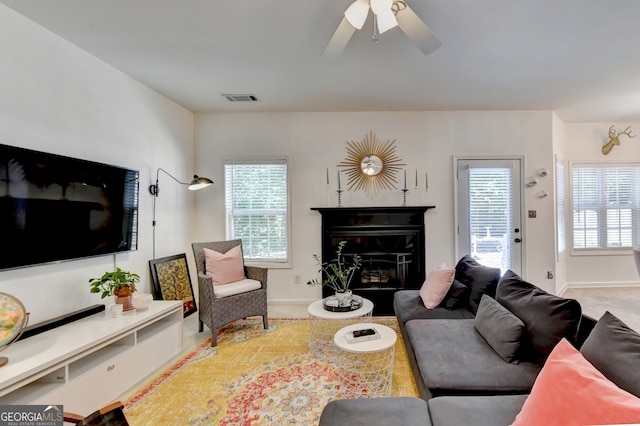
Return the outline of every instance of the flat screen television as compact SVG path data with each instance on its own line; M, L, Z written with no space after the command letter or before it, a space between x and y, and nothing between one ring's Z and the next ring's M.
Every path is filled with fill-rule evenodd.
M139 171L115 166L0 144L0 270L137 250Z

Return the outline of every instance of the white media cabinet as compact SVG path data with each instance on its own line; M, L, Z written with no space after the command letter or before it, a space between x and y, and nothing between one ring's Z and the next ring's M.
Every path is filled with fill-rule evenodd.
M153 301L146 312L131 311L114 318L104 311L19 341L9 346L1 355L9 357L9 363L0 369L0 404L63 404L64 410L86 415L112 402L171 360L182 351L183 314L181 301Z

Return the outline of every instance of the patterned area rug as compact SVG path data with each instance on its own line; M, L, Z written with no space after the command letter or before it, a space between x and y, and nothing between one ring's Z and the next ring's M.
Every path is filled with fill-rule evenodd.
M153 425L271 425L279 424L317 425L322 408L331 400L345 397L337 368L329 359L325 362L316 359L309 349L310 320L270 319L270 329L264 332L260 317L235 322L219 331L218 346L212 349L208 339L132 396L125 405L126 416L132 426ZM395 318L381 317L371 321L389 326L398 332L394 362L392 392L393 396L418 396L418 394Z

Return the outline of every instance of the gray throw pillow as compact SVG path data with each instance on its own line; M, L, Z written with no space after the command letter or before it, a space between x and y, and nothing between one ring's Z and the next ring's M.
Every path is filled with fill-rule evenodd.
M598 321L580 349L583 356L605 376L619 387L640 398L640 381L637 374L640 369L640 334L630 328L607 310Z
M467 286L454 279L452 284L444 299L439 305L449 310L459 309L468 306L468 301L470 290Z
M550 294L534 285L525 281L512 271L507 270L501 279L497 287L496 300L521 320L525 325L526 333L521 350L521 360L528 352L528 359L543 364L552 350L562 338L567 338L570 342L575 343L582 312L580 304L576 300L564 298Z
M502 359L510 363L518 363L517 354L520 347L522 335L525 329L524 323L507 309L501 305L494 299L486 295L483 295L480 302L475 319L474 326L479 333Z

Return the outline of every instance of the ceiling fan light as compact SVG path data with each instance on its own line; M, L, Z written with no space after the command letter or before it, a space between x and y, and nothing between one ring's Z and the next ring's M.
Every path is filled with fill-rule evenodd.
M367 18L368 13L369 9L369 5L368 0L356 0L348 7L344 14L345 17L350 24L355 28L361 30Z
M382 34L391 29L399 25L394 14L390 10L389 13L381 14L376 15L378 30L379 34Z
M388 13L392 13L391 9L392 7L393 0L371 0L371 8L374 14L379 15Z

